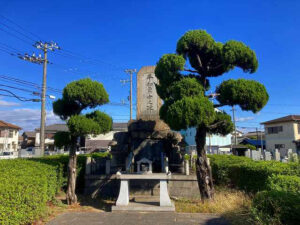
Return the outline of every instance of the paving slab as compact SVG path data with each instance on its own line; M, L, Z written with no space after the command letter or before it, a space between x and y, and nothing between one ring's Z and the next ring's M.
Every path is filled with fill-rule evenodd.
M58 216L54 219L46 224L49 225L137 225L141 224L146 225L172 225L176 224L185 225L230 225L226 220L219 215L213 214L189 213L160 212L68 212Z

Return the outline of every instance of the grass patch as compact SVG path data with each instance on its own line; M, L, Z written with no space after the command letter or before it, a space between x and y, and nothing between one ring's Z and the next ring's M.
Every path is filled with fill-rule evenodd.
M187 213L212 213L221 214L225 218L233 225L237 225L242 224L246 225L255 224L252 219L250 211L251 209L252 195L247 194L243 191L232 189L223 188L217 187L216 190L215 196L213 201L207 201L202 203L200 199L179 199L175 201L176 212Z

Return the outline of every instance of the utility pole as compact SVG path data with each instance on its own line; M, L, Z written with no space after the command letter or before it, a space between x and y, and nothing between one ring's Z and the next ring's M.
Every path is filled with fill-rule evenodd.
M45 122L46 114L45 110L46 92L46 88L47 68L47 63L50 63L47 59L47 54L48 50L53 51L56 49L60 49L57 44L57 43L52 42L48 43L49 42L44 42L38 41L40 42L36 42L33 46L40 50L44 53L44 57L42 58L40 54L37 58L34 53L30 57L27 53L23 56L18 55L20 56L18 57L22 59L30 62L39 64L43 64L43 75L42 84L41 105L41 112L40 131L40 148L41 154L43 157L45 150Z
M235 134L234 133L235 136L234 138L235 148L237 144L237 139L236 124L235 113L235 109L233 105L232 107L232 113L234 126L234 130Z
M133 80L132 82L133 78L132 80L133 76L133 73L136 73L136 69L126 69L125 72L126 73L130 75L130 80L125 80L125 82L130 82L130 96L129 94L130 98L129 96L130 100L129 98L130 102L130 122L132 119L132 96ZM121 80L121 82L123 81L124 83L124 80Z

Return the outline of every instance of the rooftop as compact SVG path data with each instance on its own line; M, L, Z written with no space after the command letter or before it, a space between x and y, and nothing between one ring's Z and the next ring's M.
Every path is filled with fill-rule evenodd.
M45 127L45 131L46 133L50 133L55 132L53 133L60 131L68 131L68 128L66 124L53 124ZM40 128L38 128L36 129L34 130L38 132L40 131Z
M7 128L21 130L22 128L13 124L0 120L0 128Z
M291 115L283 117L268 121L262 123L260 123L265 125L272 124L285 122L300 121L300 115Z

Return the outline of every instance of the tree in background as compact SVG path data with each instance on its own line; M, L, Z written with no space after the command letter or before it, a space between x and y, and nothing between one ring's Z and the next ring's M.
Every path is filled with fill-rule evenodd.
M55 144L60 147L67 146L70 148L69 155L68 173L67 196L67 201L69 205L77 202L77 197L75 193L76 183L76 173L77 159L76 152L78 139L87 135L95 135L108 132L112 127L112 118L108 115L98 110L86 114L82 114L82 111L88 109L93 109L109 102L109 98L107 93L102 84L87 78L69 83L63 90L63 95L61 99L59 99L53 103L53 110L56 115L60 116L61 119L66 121L69 131L67 132L60 132L55 135Z
M154 73L160 82L156 87L158 95L165 101L160 110L160 116L172 129L177 130L186 129L190 127L196 127L196 134L195 139L197 147L197 153L196 170L199 188L202 200L213 198L214 190L212 179L211 170L207 160L205 149L206 133L226 135L233 130L233 125L231 121L231 117L223 111L216 110L217 107L239 105L242 110L249 110L255 113L262 109L266 104L269 97L265 87L261 84L253 80L238 79L236 80L231 79L223 82L216 89L218 104L214 105L209 99L207 92L210 89L209 78L217 77L237 67L241 68L245 73L253 73L257 70L258 62L254 51L241 42L231 40L225 43L216 42L209 33L203 30L194 30L186 33L180 38L177 44L176 54L167 54L162 56L158 62Z

